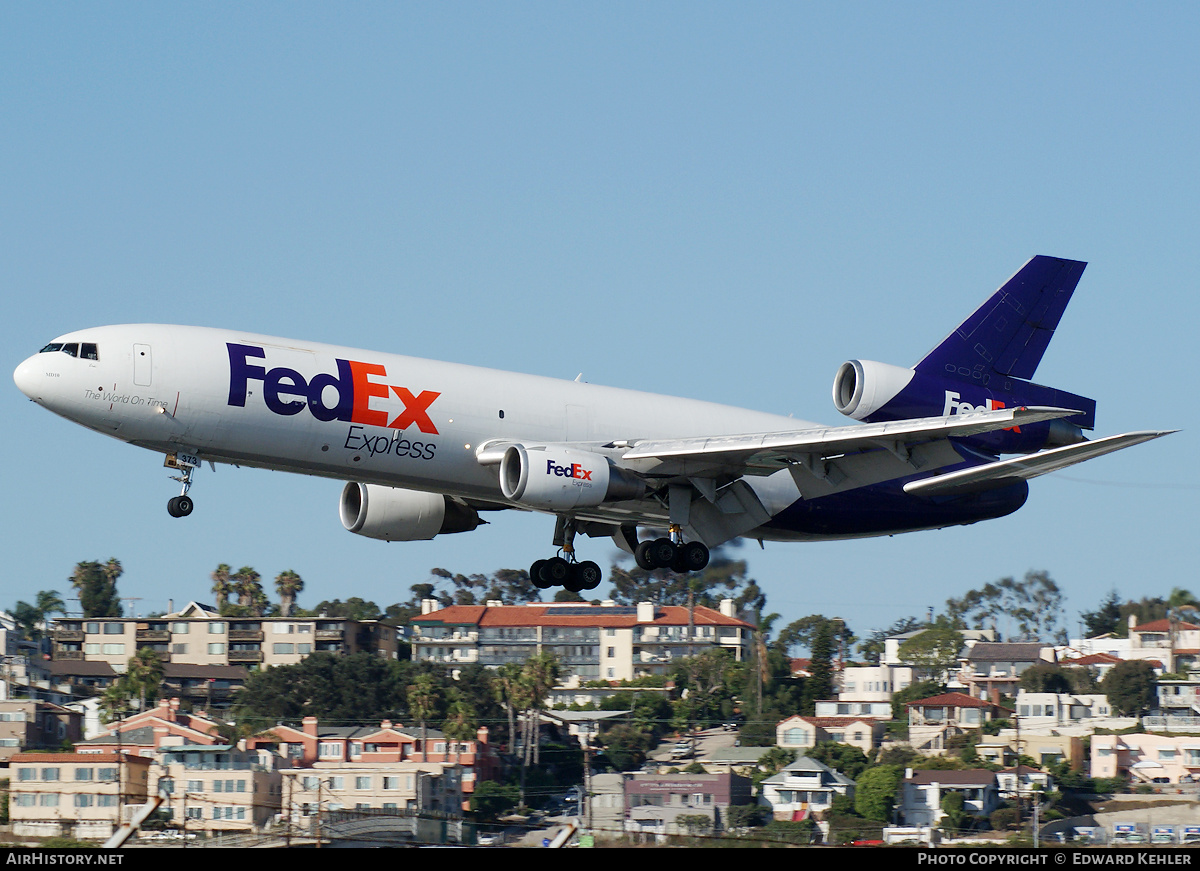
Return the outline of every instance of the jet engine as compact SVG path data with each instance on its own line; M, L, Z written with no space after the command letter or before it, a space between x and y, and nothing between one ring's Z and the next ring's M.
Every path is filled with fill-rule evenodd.
M412 541L433 539L436 535L472 531L483 522L475 509L439 494L368 484L349 482L344 486L339 503L339 512L342 524L348 531L368 537L388 541Z
M506 448L500 463L500 486L505 497L524 506L547 511L568 511L576 508L597 506L602 503L640 498L645 492L645 483L633 474L619 468L603 455L558 445L528 446L513 444Z
M982 434L963 439L979 449L992 453L1026 453L1085 441L1081 429L1093 429L1096 404L1094 400L1017 378L991 373L953 372L945 375L865 360L851 360L841 365L833 382L833 401L838 411L854 419L870 423L895 420L949 416L962 413L1025 406L1044 406L1075 410L1076 414L1062 419Z

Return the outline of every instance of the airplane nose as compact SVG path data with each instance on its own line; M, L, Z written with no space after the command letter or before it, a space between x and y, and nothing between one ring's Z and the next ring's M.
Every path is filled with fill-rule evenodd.
M37 400L39 381L37 369L37 362L35 357L31 357L19 364L12 376L17 387L30 399Z

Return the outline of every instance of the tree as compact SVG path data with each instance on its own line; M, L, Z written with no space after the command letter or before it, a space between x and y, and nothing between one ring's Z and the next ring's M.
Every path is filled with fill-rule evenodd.
M1100 604L1096 611L1080 613L1084 626L1085 636L1091 638L1110 633L1116 634L1122 628L1121 601L1117 591L1113 588Z
M251 612L255 609L256 605L266 600L261 587L261 575L250 566L243 566L231 577L233 588L238 597L238 606ZM261 609L258 612L261 617Z
M821 762L855 780L870 764L866 756L861 749L853 745L833 742L820 742L811 750L807 753L808 757Z
M947 600L947 615L958 628L996 628L1005 640L1014 641L1054 640L1065 643L1067 635L1061 625L1064 619L1063 596L1057 585L1045 571L1028 571L1020 582L1010 577L988 584L978 590L971 590L960 599Z
M855 811L864 818L883 822L890 820L898 791L903 781L904 769L894 765L878 765L863 772L857 780L855 799Z
M834 625L833 621L826 621L818 629L812 647L809 677L804 684L802 710L807 715L814 715L816 702L833 697L833 645Z
M865 661L872 665L879 665L885 650L886 639L913 631L923 627L926 623L914 617L907 617L896 621L886 629L874 630L866 639L859 643L859 651Z
M81 562L77 564L69 580L73 588L77 591L83 613L85 618L122 617L122 610L115 583L123 571L120 562L113 557L104 564L95 561Z
M456 692L453 699L447 707L446 716L442 729L448 741L453 743L455 748L455 762L459 761L462 744L474 740L478 733L478 725L476 711L469 702Z
M38 641L44 636L48 617L53 613L65 613L65 604L57 592L52 590L38 591L34 605L19 600L14 607L12 614L14 621L30 640Z
M944 679L947 674L958 662L964 643L961 633L943 623L929 628L907 640L899 646L898 655L901 661L939 680Z
M164 668L162 660L156 651L149 647L144 647L137 650L134 656L129 659L124 677L128 684L130 695L139 698L141 710L145 710L147 701L156 701L164 678Z
M1105 694L1112 708L1121 716L1138 716L1153 706L1157 693L1157 683L1154 668L1150 663L1142 660L1126 660L1115 665L1105 676L1100 685L1101 692Z
M1073 691L1072 682L1063 668L1050 663L1037 663L1026 669L1020 676L1019 685L1020 689L1033 693L1065 693Z
M232 580L232 567L228 564L220 563L214 571L211 576L213 582L212 591L216 599L216 603L219 613L227 606L229 597L234 591Z
M294 570L288 569L276 576L275 581L276 590L280 598L280 617L290 617L297 597L304 587L304 583L302 579Z
M427 728L429 720L436 716L439 700L437 690L431 675L426 672L417 676L416 681L407 688L407 699L410 713L419 722L421 734L422 761L427 761Z
M968 819L969 815L965 807L965 801L961 792L953 791L945 794L941 800L940 807L943 813L942 827L949 829L951 834L958 834L963 828Z

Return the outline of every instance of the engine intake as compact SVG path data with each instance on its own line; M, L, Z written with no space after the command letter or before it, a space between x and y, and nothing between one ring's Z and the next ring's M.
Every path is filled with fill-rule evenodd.
M528 447L523 445L509 445L505 450L500 465L500 483L502 492L507 499L535 509L556 511L595 506L602 503L640 498L645 492L645 483L639 478L617 467L604 455L556 445Z
M351 532L371 538L388 541L408 541L429 540L437 535L471 531L483 522L475 509L438 494L389 487L378 485L349 482L344 486L339 502L339 514L344 528Z

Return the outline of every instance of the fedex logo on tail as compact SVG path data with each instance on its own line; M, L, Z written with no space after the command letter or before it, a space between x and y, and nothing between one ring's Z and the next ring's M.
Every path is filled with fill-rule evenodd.
M227 342L230 365L229 406L245 407L251 381L261 382L264 402L269 410L280 415L296 415L306 407L320 421L336 420L403 430L414 424L422 433L437 434L438 430L429 416L429 408L441 393L425 390L415 395L408 388L385 383L386 369L383 365L337 359L337 374L321 373L307 379L294 369L282 366L269 369L250 360L266 358L264 348ZM403 405L403 410L389 421L388 412L371 407L371 399L386 399L394 395ZM325 404L331 387L333 405Z
M949 416L956 413L968 413L978 411L986 411L1002 409L1006 407L1005 403L990 399L986 399L983 405L976 406L964 401L960 401L960 394L947 390L945 394L945 403L942 416ZM1020 426L1005 429L1020 433Z

